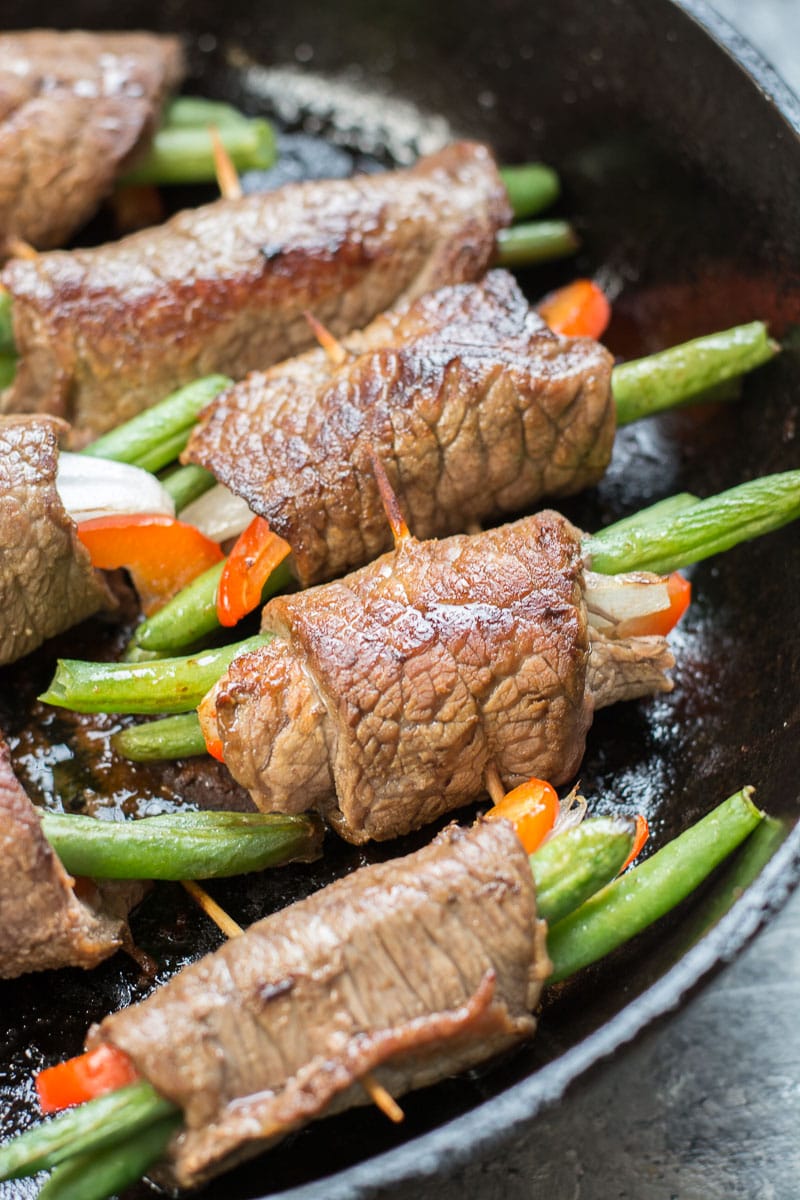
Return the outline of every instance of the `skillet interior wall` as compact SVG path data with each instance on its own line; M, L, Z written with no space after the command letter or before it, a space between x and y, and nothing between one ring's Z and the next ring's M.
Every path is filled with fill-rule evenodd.
M791 263L800 261L800 201L793 186L800 162L797 145L778 113L752 103L754 87L721 52L713 52L685 14L663 3L479 3L305 4L292 7L211 0L176 3L65 3L59 6L6 0L5 24L171 29L217 35L217 49L194 54L195 75L208 92L249 100L242 77L225 63L224 46L239 45L264 64L296 61L297 46L312 47L309 70L339 72L356 65L367 84L409 96L424 109L445 114L459 131L489 139L508 162L543 155L563 169L567 193L563 210L577 213L587 249L578 266L604 269L612 286L620 289L611 344L625 353L688 333L766 314L783 334L800 313L800 291ZM677 641L682 660L673 697L599 717L582 777L586 794L657 812L657 836L673 832L751 777L770 808L796 820L800 717L793 690L800 671L798 592L785 585L800 571L800 539L789 531L697 571L697 609ZM792 351L748 386L746 402L731 421L696 413L680 414L622 437L609 477L597 493L571 510L588 528L659 494L687 487L705 494L760 473L800 465L793 432L800 368ZM659 946L618 964L626 979L624 994L613 983L613 969L583 985L569 1005L551 1012L538 1042L497 1069L408 1100L408 1124L398 1133L370 1111L320 1125L210 1194L249 1197L316 1177L431 1128L516 1081L607 1019L672 965L688 933L676 920ZM126 1001L118 965L106 964L93 978L67 976L76 1036L85 1011ZM31 980L16 991L21 1011L46 1022L53 1003ZM169 955L171 935L159 943L155 925L170 926L170 899L151 917L150 946ZM20 1028L20 1055L33 1023Z

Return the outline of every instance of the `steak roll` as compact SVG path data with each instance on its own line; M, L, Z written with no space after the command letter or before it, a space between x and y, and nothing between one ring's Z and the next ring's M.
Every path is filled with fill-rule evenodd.
M407 170L348 179L288 185L275 192L223 201L180 213L164 225L95 249L57 252L8 263L0 279L13 297L14 335L21 359L15 380L0 399L4 411L44 411L67 417L83 436L100 434L187 383L213 371L238 378L306 349L315 340L303 313L309 309L338 336L364 325L386 308L442 285L480 278L494 257L496 232L512 218L504 185L488 149L473 143L456 143Z
M13 772L8 748L0 735L0 937L0 978L10 978L27 972L67 966L93 967L121 947L128 936L126 917L129 909L143 897L146 885L134 882L94 884L91 880L74 880L66 871L43 834L37 812Z
M393 551L342 580L271 600L264 608L261 628L276 635L266 646L237 658L200 707L200 719L208 742L220 741L227 767L264 811L300 812L315 806L341 836L356 843L399 836L483 795L486 769L493 764L508 789L535 775L559 785L574 776L583 754L586 734L595 706L671 688L664 672L674 661L662 637L616 637L615 629L590 628L579 532L557 513L545 512L477 535L422 542L408 537Z
M494 270L480 283L444 287L376 320L362 332L343 339L348 361L336 366L321 348L244 379L212 402L193 435L183 459L206 466L292 546L294 570L304 586L336 577L371 560L392 544L372 465L373 452L382 460L411 528L421 539L461 532L471 521L492 521L549 496L569 494L598 482L610 460L615 430L610 354L593 339L557 337L530 307L510 274Z
M146 33L94 33L79 31L36 30L0 34L0 162L0 239L13 235L44 249L61 244L90 217L112 187L115 179L147 144L159 122L164 101L181 81L185 68L179 39Z
M481 824L471 830L449 827L428 846L401 859L361 869L262 921L214 953L187 967L145 1001L108 1017L89 1033L89 1047L109 1043L127 1053L150 1084L184 1111L185 1127L172 1141L168 1157L170 1182L191 1187L262 1149L302 1123L368 1101L358 1081L371 1072L394 1096L432 1083L488 1058L535 1032L534 1010L549 971L544 922L537 921L534 884L528 859L512 827L503 821Z
M0 608L4 618L0 634L0 665L16 660L56 634L114 602L101 574L93 569L88 552L78 538L76 525L65 509L56 487L59 439L66 431L64 423L49 417L23 416L0 418Z

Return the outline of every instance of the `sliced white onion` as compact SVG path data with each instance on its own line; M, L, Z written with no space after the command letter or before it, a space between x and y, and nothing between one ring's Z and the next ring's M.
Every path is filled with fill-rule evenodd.
M149 472L131 465L85 455L61 452L59 456L56 483L58 493L65 508L76 523L99 517L140 513L159 513L174 517L174 502L160 482Z
M254 514L246 502L220 483L181 510L180 519L193 525L213 541L220 542L239 535L252 521Z
M669 609L670 603L667 580L663 577L644 573L634 573L626 575L608 576L586 571L584 593L589 622L595 628L610 637L626 637L626 622Z

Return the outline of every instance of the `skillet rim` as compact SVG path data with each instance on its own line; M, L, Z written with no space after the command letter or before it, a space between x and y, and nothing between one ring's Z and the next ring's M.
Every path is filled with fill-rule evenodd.
M778 913L800 882L800 819L758 875L720 921L653 984L587 1038L523 1080L445 1124L378 1155L310 1183L266 1194L260 1200L341 1200L366 1200L376 1189L434 1177L442 1170L451 1171L491 1144L502 1145L546 1107L562 1099L570 1086L588 1071L631 1042L657 1021L662 1021L743 951L770 917ZM770 105L800 143L800 100L751 43L704 0L667 0L670 5L684 13L759 88L760 102Z

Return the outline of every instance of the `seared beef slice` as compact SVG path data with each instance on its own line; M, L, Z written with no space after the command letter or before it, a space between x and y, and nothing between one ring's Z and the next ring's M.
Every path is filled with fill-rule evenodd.
M0 34L0 242L11 234L42 248L57 246L89 218L112 187L116 175L147 142L159 123L163 102L180 81L184 72L182 51L178 39L145 33L100 33L37 30Z
M105 883L101 889L84 880L83 899L79 899L74 889L75 885L42 833L38 814L13 773L6 743L0 738L0 978L10 978L27 972L66 966L93 967L120 947L127 929L124 914L144 894L142 885Z
M489 151L480 145L459 142L403 171L343 180L289 185L275 192L224 201L181 213L164 225L96 249L53 253L9 263L0 277L14 299L14 335L22 358L16 379L0 400L6 411L47 411L68 417L84 436L101 433L157 401L176 387L215 371L238 378L306 349L315 341L303 312L310 310L337 335L362 327L385 308L445 284L481 277L494 256L496 232L511 216L504 187Z
M371 1071L395 1096L445 1077L489 1057L535 1031L532 1013L550 969L527 856L509 824L497 822L466 830L451 827L427 847L403 859L360 870L259 923L220 950L186 968L145 1002L106 1018L90 1035L90 1044L111 1043L125 1051L155 1088L183 1109L187 1126L173 1141L169 1158L176 1183L189 1187L315 1117L367 1101L358 1080Z
M384 464L412 532L421 539L461 532L472 521L489 521L524 508L543 497L573 493L598 481L610 460L615 424L611 385L612 357L595 340L557 338L530 307L510 274L494 270L480 283L445 287L374 321L366 330L343 340L349 359L335 367L320 349L247 378L212 402L192 438L185 458L209 468L292 546L295 571L304 585L334 578L369 561L391 545L391 532L382 507L370 456L375 452Z
M494 763L508 787L536 774L557 784L571 778L580 760L593 707L585 685L589 643L582 594L582 564L579 533L558 514L546 512L482 534L421 543L408 538L397 550L342 580L271 601L263 611L263 628L279 635L263 649L237 659L203 705L202 718L222 739L226 764L264 811L300 811L316 805L343 836L355 842L398 836L483 795L485 768Z
M44 640L91 615L112 601L101 576L92 568L88 552L78 539L75 524L65 510L56 490L59 435L65 431L61 422L47 417L0 417L0 645L0 664L11 662L38 647Z

